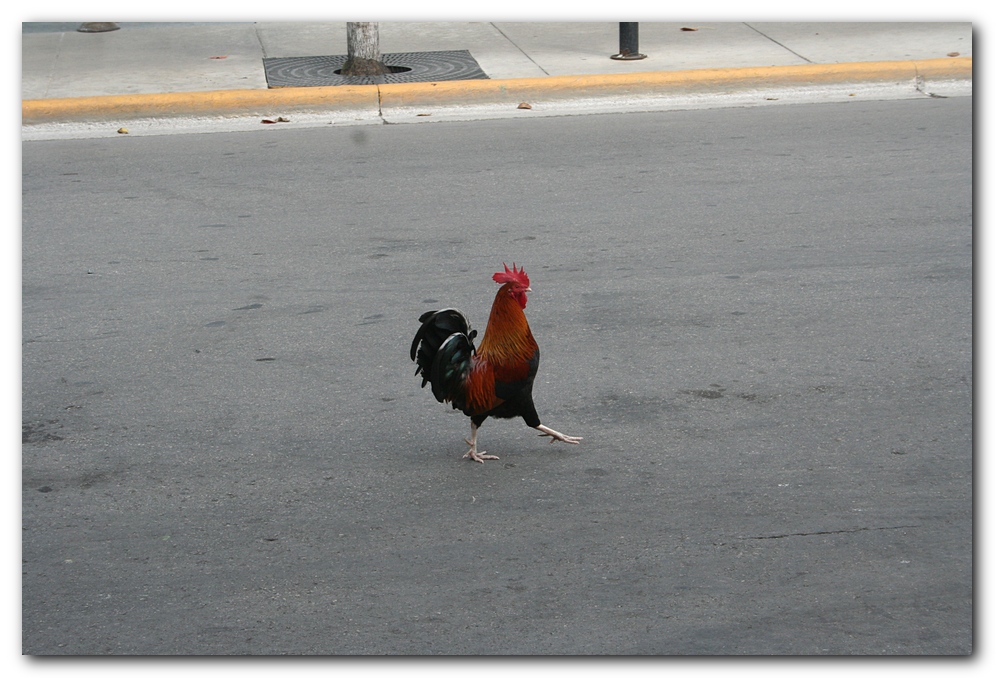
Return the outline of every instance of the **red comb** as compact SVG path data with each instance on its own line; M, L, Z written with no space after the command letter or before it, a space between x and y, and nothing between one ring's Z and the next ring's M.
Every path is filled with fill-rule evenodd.
M493 280L499 284L510 283L508 282L516 283L524 287L530 287L529 279L523 268L519 270L514 262L513 268L509 270L505 262L503 272L498 272L493 275Z

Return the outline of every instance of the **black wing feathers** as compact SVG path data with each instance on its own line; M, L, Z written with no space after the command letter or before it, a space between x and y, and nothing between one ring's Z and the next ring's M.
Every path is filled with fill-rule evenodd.
M464 382L466 373L469 369L474 348L473 343L465 333L453 333L444 342L437 353L432 365L429 381L431 381L433 394L439 402L451 401L454 409L462 409L466 406Z

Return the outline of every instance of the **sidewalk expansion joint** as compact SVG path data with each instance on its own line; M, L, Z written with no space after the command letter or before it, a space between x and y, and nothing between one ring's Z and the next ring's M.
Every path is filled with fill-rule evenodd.
M495 23L491 22L490 25L496 30L512 45L516 48L538 68L545 75L549 75L551 74L547 71L526 52L498 27Z
M807 58L767 35L758 29L748 23L744 23L744 25L753 30L766 39L799 58L810 64L816 63Z

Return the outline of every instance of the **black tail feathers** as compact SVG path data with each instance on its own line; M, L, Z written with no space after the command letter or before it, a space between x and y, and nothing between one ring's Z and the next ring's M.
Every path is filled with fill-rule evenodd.
M473 340L477 334L476 330L471 330L466 318L458 309L449 308L425 313L418 318L422 325L413 340L410 352L411 359L417 363L415 375L422 374L422 388L431 381L433 394L439 402L453 401L454 407L462 408L462 398L465 375L470 366L471 358L475 350Z

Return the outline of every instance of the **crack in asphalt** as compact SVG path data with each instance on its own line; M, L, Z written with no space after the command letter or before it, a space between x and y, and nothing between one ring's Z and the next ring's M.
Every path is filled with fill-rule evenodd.
M901 525L899 526L875 527L864 527L848 529L816 531L814 532L790 533L759 536L739 537L739 539L748 540L758 540L779 539L798 536L803 537L810 536L853 533L865 531L875 531L916 528L920 525Z

